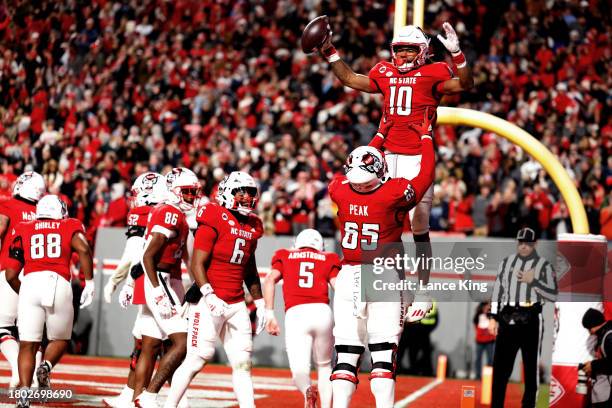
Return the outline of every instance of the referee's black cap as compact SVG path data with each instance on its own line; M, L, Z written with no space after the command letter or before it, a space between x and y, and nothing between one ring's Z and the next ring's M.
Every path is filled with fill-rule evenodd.
M526 227L524 227L519 230L517 234L517 240L520 242L536 243L536 235L534 230L530 228Z

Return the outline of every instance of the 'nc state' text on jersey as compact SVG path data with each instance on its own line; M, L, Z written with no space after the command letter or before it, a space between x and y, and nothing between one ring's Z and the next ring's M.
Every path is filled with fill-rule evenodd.
M349 211L350 215L367 216L369 216L368 211L368 206L366 206L350 204L349 209Z
M238 235L238 236L243 238L252 239L253 234L250 232L240 229L233 227L231 229L231 234L234 235Z
M401 77L397 78L393 77L389 79L389 83L392 84L400 84L415 85L417 80L417 78L413 77Z

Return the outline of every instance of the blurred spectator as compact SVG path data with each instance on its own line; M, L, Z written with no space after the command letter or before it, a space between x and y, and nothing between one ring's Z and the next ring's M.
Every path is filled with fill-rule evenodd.
M489 333L489 319L488 314L490 311L490 302L481 302L476 309L473 321L475 333L476 349L476 353L474 366L477 379L481 379L482 373L483 359L482 361L483 354L486 354L486 365L491 366L493 365L493 358L495 342L495 336Z
M488 224L486 214L486 212L490 197L490 189L488 185L485 184L480 186L480 191L474 200L472 208L472 216L474 224L474 236L488 236Z
M329 75L329 67L317 55L305 56L297 46L303 27L315 15L330 14L335 44L354 68L363 74L380 59L388 59L394 8L388 3L357 1L345 5L335 0L307 2L224 2L185 0L177 3L159 0L91 2L77 7L70 2L18 0L0 9L0 198L6 196L15 177L29 165L72 200L71 210L93 231L112 208L108 187L120 182L128 187L141 172L183 165L197 170L211 197L221 174L238 169L252 173L271 196L264 205L269 219L267 233L291 234L309 226L325 226L332 235L334 227L323 186L341 169L349 150L368 141L380 121L380 97L346 90ZM472 91L443 102L500 116L530 132L555 154L583 193L591 194L593 221L612 185L612 99L609 95L611 17L606 2L497 2L428 0L424 23L429 33L436 34L445 20L453 21L474 72L476 85ZM549 177L541 174L541 166L519 148L487 131L440 125L435 134L439 150L436 182L441 186L432 217L432 229L484 234L482 185L491 188L485 212L489 236L514 236L518 222L537 218L542 235L570 229L559 195ZM434 35L431 44L434 61L447 57ZM459 191L442 185L448 177L464 187ZM101 180L105 180L107 191L100 191Z

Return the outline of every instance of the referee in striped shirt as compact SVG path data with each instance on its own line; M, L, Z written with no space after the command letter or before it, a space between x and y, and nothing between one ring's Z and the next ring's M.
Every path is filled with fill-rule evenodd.
M538 385L538 367L542 336L542 326L541 317L542 305L545 300L555 301L557 293L556 275L552 266L547 260L539 256L536 250L536 235L532 228L521 228L517 235L517 253L504 258L500 264L492 296L489 329L492 335L497 335L493 363L492 408L503 408L507 384L512 371L517 353L520 348L523 362L525 385L521 408L535 408Z

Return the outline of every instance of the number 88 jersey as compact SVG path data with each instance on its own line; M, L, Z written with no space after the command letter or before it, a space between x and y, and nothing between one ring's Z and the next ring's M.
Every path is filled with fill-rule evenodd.
M209 264L205 266L207 277L217 296L229 304L244 301L243 283L248 263L254 255L257 245L257 241L263 234L263 225L260 219L254 214L238 218L231 211L216 203L208 203L199 208L197 215L198 228L195 235L194 248L209 253Z
M57 220L51 219L41 219L18 224L13 230L8 242L10 242L8 266L18 270L23 266L25 274L43 271L50 271L55 272L67 280L71 280L70 267L72 248L71 242L74 234L80 232L84 234L84 227L79 220L71 218Z

